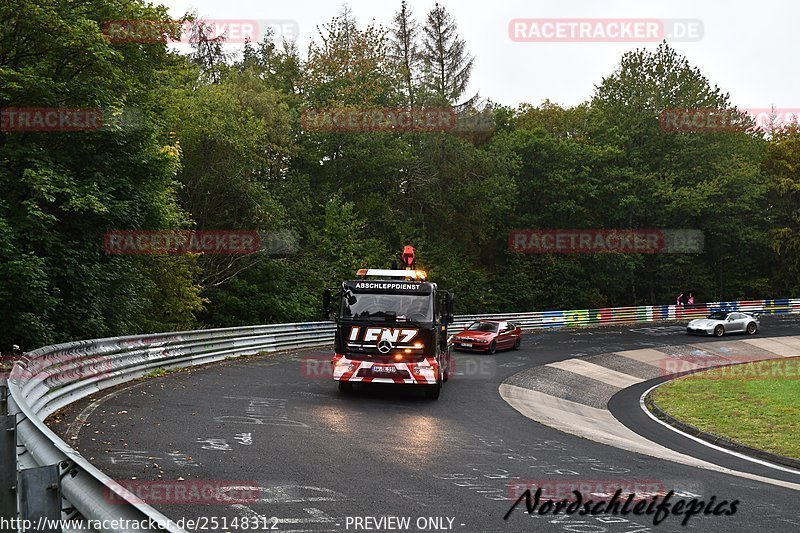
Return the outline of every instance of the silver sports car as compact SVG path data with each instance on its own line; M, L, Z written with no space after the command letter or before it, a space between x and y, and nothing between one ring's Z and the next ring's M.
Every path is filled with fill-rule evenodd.
M692 320L687 326L687 333L694 334L714 335L720 337L727 333L742 332L752 335L756 333L760 326L758 315L740 312L736 312L716 311L711 313L705 318Z

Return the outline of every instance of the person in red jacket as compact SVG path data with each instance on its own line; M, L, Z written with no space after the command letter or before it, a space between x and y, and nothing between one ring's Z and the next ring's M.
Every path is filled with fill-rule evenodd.
M410 241L406 241L406 245L405 246L401 257L404 268L409 269L413 269L415 264L415 250Z

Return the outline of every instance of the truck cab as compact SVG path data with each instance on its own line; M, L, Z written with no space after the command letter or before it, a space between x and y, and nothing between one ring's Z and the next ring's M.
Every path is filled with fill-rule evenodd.
M440 292L436 284L427 281L424 271L363 269L358 271L358 279L343 282L337 293L335 352L333 360L333 377L342 392L350 392L354 383L385 383L423 386L428 397L435 399L439 397L442 385L449 377L451 348L446 327L453 321L453 295L444 291ZM330 316L332 291L325 291L323 313Z

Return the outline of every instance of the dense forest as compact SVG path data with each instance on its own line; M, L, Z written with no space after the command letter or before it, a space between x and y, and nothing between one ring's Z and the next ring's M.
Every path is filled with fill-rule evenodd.
M320 291L350 277L359 266L388 266L408 239L416 246L419 264L441 285L458 295L457 313L521 311L673 303L677 293L691 286L702 300L797 296L800 282L800 135L796 126L693 132L664 131L659 117L664 109L735 109L729 94L716 86L670 45L628 51L581 105L567 108L548 102L511 108L478 93L471 75L474 62L497 60L472 56L447 8L437 5L428 13L414 13L401 3L393 20L365 25L344 8L339 17L319 26L310 46L303 48L269 34L230 57L219 37L205 37L203 22L195 19L191 53L174 52L167 38L150 42L109 39L103 23L118 20L170 21L166 8L139 1L10 0L0 4L0 108L99 108L138 119L93 131L0 131L0 350L18 343L25 349L59 341L168 330L319 319ZM521 254L508 250L509 231L532 228L684 228L704 231L705 251L693 254ZM162 230L166 229L292 231L299 239L296 250L238 256L200 255L108 254L102 244L109 230ZM306 110L339 109L452 109L458 126L448 131L342 131L303 128Z

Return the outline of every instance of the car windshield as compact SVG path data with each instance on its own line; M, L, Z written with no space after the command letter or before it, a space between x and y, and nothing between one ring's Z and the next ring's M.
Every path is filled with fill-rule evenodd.
M728 314L727 312L713 312L707 316L708 319L721 320L723 320L727 318Z
M417 322L433 322L432 299L430 295L409 295L365 293L361 294L352 293L342 298L341 318L367 318L387 321L394 320L409 320Z
M484 322L477 322L470 325L467 329L470 331L478 331L493 332L497 332L498 325L496 324Z

